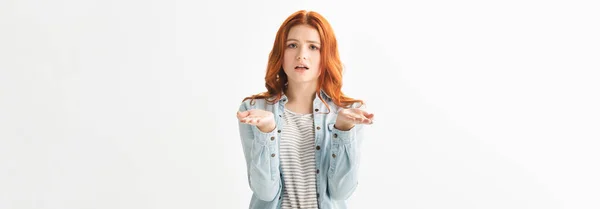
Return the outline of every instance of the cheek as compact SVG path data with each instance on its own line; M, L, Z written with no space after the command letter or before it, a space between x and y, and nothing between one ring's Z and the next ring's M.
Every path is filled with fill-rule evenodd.
M290 65L292 65L294 61L293 54L291 53L285 53L283 59L283 66Z
M320 63L321 65L320 57L321 56L317 55L317 58L312 60L312 62L315 64L313 64L315 68L320 70L321 66Z
M322 70L320 65L319 64L315 64L314 66L313 64L313 68L317 70L313 70L312 72L314 76L316 76L320 75L320 74Z

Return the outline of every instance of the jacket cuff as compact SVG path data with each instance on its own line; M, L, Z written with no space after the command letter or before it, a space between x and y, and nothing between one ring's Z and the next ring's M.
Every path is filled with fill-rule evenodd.
M252 127L254 130L254 135L256 142L262 145L273 146L276 144L278 131L278 127L276 127L270 132L264 132L260 131L257 126L252 126Z
M352 143L355 139L355 131L360 124L357 124L349 130L345 131L340 130L336 128L335 128L334 124L329 124L328 128L332 133L331 132L332 142L334 144L348 144Z

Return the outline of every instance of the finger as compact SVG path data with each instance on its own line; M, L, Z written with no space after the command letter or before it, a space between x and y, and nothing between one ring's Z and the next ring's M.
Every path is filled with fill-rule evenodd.
M362 124L368 124L369 123L369 119L365 118L362 118L361 121Z
M251 124L252 121L250 120L253 118L249 117L245 117L241 119L241 122L249 124Z
M372 114L368 112L363 110L362 113L363 116L368 116L372 115Z
M361 118L355 117L351 117L353 123L360 123L361 122Z
M368 124L370 123L370 119L366 118L360 118L357 120L357 124Z
M245 119L244 117L244 122L248 124L251 124L252 123L251 118L247 117Z
M249 111L239 112L238 110L238 116L241 117L247 117L249 115Z

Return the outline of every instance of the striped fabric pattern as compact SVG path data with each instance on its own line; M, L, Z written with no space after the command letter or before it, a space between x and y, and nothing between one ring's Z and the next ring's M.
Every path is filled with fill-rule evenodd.
M312 113L308 114L301 114L295 113L285 108L283 118L285 123L281 134L280 149L280 159L284 184L284 190L282 204L282 209L303 208L318 208L317 201L315 149L314 130L314 123Z

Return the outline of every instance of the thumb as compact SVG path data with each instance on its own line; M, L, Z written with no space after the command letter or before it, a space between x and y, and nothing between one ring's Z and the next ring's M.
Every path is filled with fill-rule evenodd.
M361 110L359 109L362 114L366 116L371 115L371 113L365 110Z
M247 111L242 112L238 111L237 114L238 117L245 117L249 115L249 112Z

